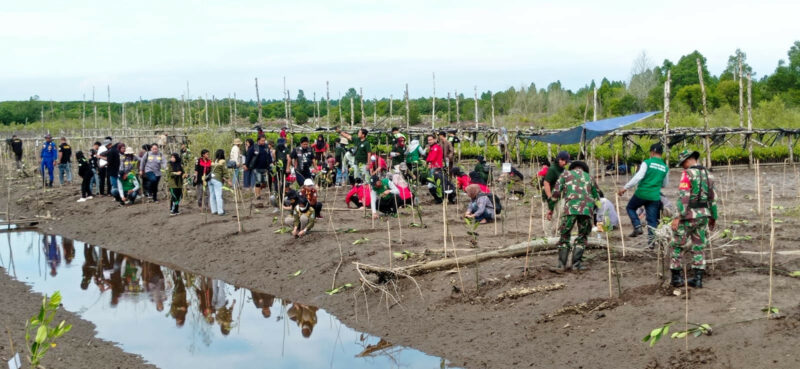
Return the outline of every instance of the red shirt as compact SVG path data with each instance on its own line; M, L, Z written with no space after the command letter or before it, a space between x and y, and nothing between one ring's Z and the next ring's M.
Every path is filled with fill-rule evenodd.
M443 168L443 152L441 148L438 144L433 144L430 148L426 160L428 163L429 168Z
M379 168L383 170L388 170L388 168L386 162L382 157L378 157L377 160L378 164L378 168ZM370 161L367 165L367 169L372 170L375 166L374 164L375 162L371 160Z
M329 149L329 145L326 141L324 144L325 145L319 145L319 141L316 141L313 146L314 146L315 152L319 153L328 151Z
M371 202L371 197L370 190L369 186L361 184L363 185L354 185L351 189L347 194L345 198L345 202L349 205L352 195L356 195L364 205L369 205Z
M280 138L282 138L286 139L287 135L286 131L282 129L279 134Z
M464 189L471 184L471 180L469 176L467 175L462 175L464 176L457 177L457 185L458 189ZM490 193L489 187L483 184L477 183L477 184L480 188L481 192L486 193Z

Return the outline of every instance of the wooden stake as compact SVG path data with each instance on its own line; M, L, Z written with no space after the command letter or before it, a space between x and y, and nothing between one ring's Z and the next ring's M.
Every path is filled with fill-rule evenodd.
M701 88L702 102L703 110L704 126L706 134L704 138L706 166L707 169L711 170L711 158L710 143L710 139L708 135L709 128L708 111L707 112L706 93L702 70L702 65L699 57L696 60L698 70L699 80Z
M389 255L389 268L392 269L393 267L393 256L391 242L390 222L388 218L387 219L386 223L387 225L387 235Z
M454 91L455 96L456 110L456 123L459 124L461 123L460 118L459 98L459 96L457 91L458 90Z
M533 211L535 199L532 195L530 201L531 205L530 207L529 222L528 243L529 245L532 238ZM529 263L530 245L526 249L525 266L524 264L523 276L527 278L528 267Z
M477 86L474 86L474 97L475 121L475 127L477 130L478 126L479 119L478 110L478 103Z
M433 73L432 82L433 80L433 85L432 106L431 127L432 130L435 129L435 123L436 117L435 113L436 101L436 88L435 77L435 73Z
M773 209L774 207L774 189L771 184L770 220L771 225L770 244L770 252L769 285L768 301L767 310L767 317L770 317L772 306L773 273L774 258L775 236L774 213Z
M408 129L410 124L410 113L409 92L408 83L406 83L405 86L405 104L406 112L405 110L406 120L406 129Z
M609 298L613 298L612 278L611 255L610 247L609 232L605 232L606 234L606 247L607 251L608 273L608 282L609 294Z
M668 168L669 166L669 161L670 157L668 135L669 135L670 113L670 100L671 74L671 70L667 70L667 78L665 82L664 93L664 134L662 138L662 145L664 152L664 158Z
M622 226L622 222L620 221L618 225L619 225L620 235L621 238L622 252L624 258L626 254L625 248L624 233ZM619 218L620 211L619 204L619 197L618 193L615 192L615 198L616 210Z

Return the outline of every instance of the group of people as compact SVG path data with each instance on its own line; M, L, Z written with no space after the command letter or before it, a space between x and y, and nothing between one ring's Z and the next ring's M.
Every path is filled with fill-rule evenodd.
M677 166L683 169L679 183L675 214L671 226L673 231L672 250L670 259L671 285L677 287L687 284L693 287L702 288L705 268L704 250L708 242L708 230L713 230L718 216L715 191L711 175L706 168L698 164L699 152L685 150L680 154ZM559 222L558 264L554 271L562 272L568 269L570 252L572 256L571 269L583 270L582 257L592 225L592 216L601 213L600 219L608 220L613 208L604 210L606 204L601 201L602 193L591 176L588 165L581 161L570 161L569 153L561 152L557 158L557 163L548 169L543 180L543 192L549 208L548 219L553 219L554 210L562 210ZM652 247L654 240L654 232L660 221L660 215L666 201L660 190L668 185L668 166L662 157L664 148L658 143L651 146L649 159L643 161L634 177L617 192L620 196L631 188L637 187L626 208L634 229L630 236L635 237L644 234L638 211L643 208L648 228L648 244ZM691 253L692 278L685 282L681 262L683 252ZM574 242L574 249L570 243L571 233L577 224L578 235ZM561 199L561 209L556 209Z
M185 170L182 164L192 159L185 144L178 153L164 155L157 144L144 145L138 153L121 142L112 144L111 136L95 143L87 156L80 150L74 154L82 181L80 202L91 199L94 193L113 195L120 204L133 204L140 194L157 203L161 177L165 175L170 198L170 214L178 214L186 179L196 187L198 207L207 207L212 214L224 215L223 185L243 188L258 200L266 189L276 210L288 211L294 237L303 237L314 227L315 219L322 217L323 205L319 198L319 186L349 186L344 199L347 207L370 208L374 219L382 215L396 216L399 208L415 204L418 200L413 185L426 185L436 205L444 202L455 203L458 191L463 191L470 201L464 216L479 223L493 222L502 209L502 202L491 192L492 168L480 156L474 169L467 173L455 164L454 135L445 131L425 136L424 146L414 138L407 144L407 137L396 128L391 129L390 152L385 156L374 149L367 129L361 128L354 135L337 129L338 136L332 147L322 133L312 141L304 135L295 146L283 128L273 145L259 127L256 139L234 139L227 161L223 149L216 150L212 159L209 151L203 148L195 160L194 174ZM619 216L589 174L588 164L581 161L572 161L568 152L561 151L551 166L540 172L543 199L549 208L548 219L556 218L560 237L557 270L567 270L570 252L572 256L571 268L582 270L582 254L593 225L606 230L619 226ZM707 170L697 164L698 152L683 152L678 164L683 170L673 224L674 236L671 264L673 285L683 284L680 259L687 243L691 243L693 277L688 283L701 288L705 265L703 253L709 227L713 229L717 215L713 184ZM630 238L645 234L640 217L646 220L650 248L662 211L670 205L661 190L668 185L668 166L662 157L664 151L660 143L650 147L650 158L642 162L633 178L617 191L619 196L636 187L626 209L633 227ZM58 147L47 134L40 153L43 184L52 187L54 167L58 165L61 184L69 184L71 180L72 148L63 137ZM21 167L21 140L15 136L8 140ZM524 180L523 175L511 166L499 178ZM573 249L570 244L570 234L577 225L578 233Z

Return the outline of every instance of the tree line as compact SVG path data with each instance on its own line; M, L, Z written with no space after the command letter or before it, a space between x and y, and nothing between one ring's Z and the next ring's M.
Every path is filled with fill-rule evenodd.
M705 57L697 50L685 55L676 62L666 60L655 66L644 53L635 59L629 81L603 79L598 83L593 81L576 91L565 89L558 80L541 89L532 83L528 86L510 87L503 91L482 91L478 98L478 121L489 122L493 104L495 116L523 124L553 127L570 125L594 118L594 91L597 90L597 119L645 111L663 109L664 84L668 70L671 74L671 110L677 112L697 112L702 109L701 94L697 65L699 58L707 93L707 105L712 111L721 107L738 109L740 78L746 90L750 74L752 82L752 100L755 106L765 102L791 109L800 108L800 41L795 41L788 50L786 59L779 60L774 73L760 77L753 74L745 52L738 49L729 57L726 67L719 75L712 75L708 70ZM191 125L228 125L231 121L256 123L258 119L258 102L254 100L189 98L162 98L124 103L113 102L71 101L57 102L40 100L36 95L25 101L0 101L0 124L31 124L43 121L84 120L86 127L103 127L112 124L174 126ZM309 99L303 90L298 90L291 99L261 99L262 120L287 119L287 113L296 124L307 124L316 118L320 125L371 122L376 115L381 122L390 115L405 122L406 115L411 125L430 120L433 110L432 97L409 99L407 112L404 98L363 98L355 88L349 88L342 97L327 101L323 98ZM462 93L456 96L454 91L448 98L436 96L436 122L475 121L475 99Z

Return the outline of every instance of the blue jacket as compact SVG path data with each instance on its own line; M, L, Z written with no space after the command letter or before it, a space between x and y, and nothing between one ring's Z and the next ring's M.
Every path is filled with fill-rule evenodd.
M48 161L52 162L56 160L58 156L58 150L56 145L54 141L49 142L45 141L42 147L41 153L40 155L43 161Z

